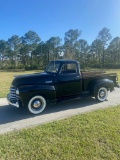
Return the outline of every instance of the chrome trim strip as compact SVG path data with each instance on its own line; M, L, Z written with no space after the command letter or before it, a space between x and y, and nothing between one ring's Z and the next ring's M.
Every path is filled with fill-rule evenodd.
M45 81L45 83L50 84L48 83L52 83L52 81Z

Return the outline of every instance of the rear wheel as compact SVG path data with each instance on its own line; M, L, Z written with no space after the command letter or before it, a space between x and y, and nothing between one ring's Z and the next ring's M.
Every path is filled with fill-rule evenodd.
M46 101L44 97L40 96L35 96L31 98L28 103L28 110L33 114L40 114L42 111L43 113L43 111L46 107Z
M106 100L108 96L108 92L107 88L103 87L99 87L101 88L98 88L95 94L95 98L100 102L102 102Z

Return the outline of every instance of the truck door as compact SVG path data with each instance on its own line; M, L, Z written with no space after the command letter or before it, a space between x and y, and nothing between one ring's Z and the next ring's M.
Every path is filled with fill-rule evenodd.
M79 67L77 63L66 63L62 65L60 71L58 75L58 91L57 96L58 98L63 97L74 95L80 94L82 91L82 78L79 72Z

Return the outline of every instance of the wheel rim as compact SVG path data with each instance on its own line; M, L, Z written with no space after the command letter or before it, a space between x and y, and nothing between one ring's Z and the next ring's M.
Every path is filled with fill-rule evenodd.
M32 98L31 99L28 104L28 108L31 113L35 114L39 114L40 113L45 109L46 105L46 99L45 101L44 97L40 96L36 96Z
M32 101L34 102L31 103L31 108L34 110L39 110L41 107L42 109L43 103L41 100L42 99L36 99Z
M41 102L38 100L36 100L33 104L34 109L35 108L39 108L41 106Z
M99 89L98 94L98 99L101 101L105 101L106 100L108 96L108 92L106 88L103 87Z

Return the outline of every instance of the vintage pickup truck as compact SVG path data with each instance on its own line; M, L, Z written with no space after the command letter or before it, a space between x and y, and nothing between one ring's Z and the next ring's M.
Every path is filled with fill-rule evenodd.
M58 60L54 61L51 61L44 72L26 75L16 76L13 81L10 88L10 92L7 97L8 101L10 105L18 107L22 106L27 108L32 114L38 114L42 112L46 107L47 102L58 102L62 101L67 100L84 97L85 95L88 96L95 97L98 101L102 102L106 100L108 96L108 91L112 92L114 89L114 87L118 87L118 81L117 83L118 78L116 73L111 74L107 74L103 72L91 72L81 71L80 68L79 62L74 60Z

